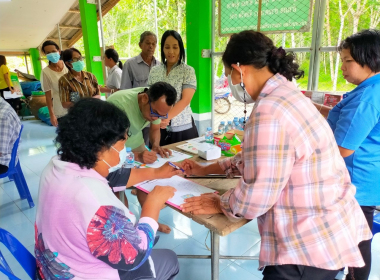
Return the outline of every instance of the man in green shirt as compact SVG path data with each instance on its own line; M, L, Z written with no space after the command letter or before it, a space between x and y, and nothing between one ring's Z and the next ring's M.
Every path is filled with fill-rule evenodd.
M135 155L135 159L143 163L154 163L157 159L157 154L159 154L163 157L166 157L171 154L170 150L160 147L160 127L161 119L166 119L177 98L176 90L170 84L163 82L157 82L148 89L148 88L141 87L118 91L110 96L107 101L115 105L125 112L127 115L131 125L129 131L131 135L126 142L126 147L131 147L131 148ZM150 129L150 141L152 145L152 151L147 150L145 146L142 131L149 123L151 124Z

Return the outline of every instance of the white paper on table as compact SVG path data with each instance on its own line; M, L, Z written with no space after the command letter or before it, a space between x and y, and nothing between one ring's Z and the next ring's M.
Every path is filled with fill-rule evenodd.
M163 158L159 155L156 156L158 157L157 161L151 164L146 164L147 167L154 168L158 168L165 164L167 162L179 162L192 157L191 155L188 155L177 151L171 150L172 151L172 155L167 158Z
M198 144L198 145L202 143L206 143L205 136L201 136L201 137L196 138L185 141L187 142L195 145Z
M20 92L16 92L12 94L11 91L5 91L3 92L4 96L4 99L13 99L20 98L24 95Z
M166 179L159 179L150 181L146 181L136 185L136 189L137 188L147 193L151 192L154 188L154 187L158 185L163 186L169 186L173 187L177 190L172 198L167 201L167 203L179 209L181 204L183 204L185 199L195 196L199 196L204 193L215 193L216 191L198 184L192 181L183 178L179 176L173 176L172 178Z

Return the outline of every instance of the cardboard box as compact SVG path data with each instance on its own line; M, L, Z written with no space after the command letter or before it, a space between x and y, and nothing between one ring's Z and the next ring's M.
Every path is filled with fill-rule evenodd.
M242 150L242 144L244 136L244 131L238 130L231 130L226 133L221 135L218 135L214 137L214 144L221 148L222 152L224 156L230 157L235 155ZM239 138L241 142L237 144L232 145L234 144L231 143L235 134ZM224 140L223 139L224 137L228 138Z

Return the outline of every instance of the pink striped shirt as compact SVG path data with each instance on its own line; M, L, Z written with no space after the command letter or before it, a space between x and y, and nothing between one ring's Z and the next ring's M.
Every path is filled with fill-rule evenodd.
M252 219L257 217L262 240L259 261L260 268L269 265L296 264L334 270L347 266L360 267L364 265L358 246L359 241L370 239L372 235L362 212L354 196L356 189L351 183L350 178L329 125L312 104L293 84L281 75L277 74L268 80L254 107L244 132L243 150L233 158L220 161L220 165L228 175L241 174L242 177L236 187L223 195L221 199L223 212L233 219L245 218Z

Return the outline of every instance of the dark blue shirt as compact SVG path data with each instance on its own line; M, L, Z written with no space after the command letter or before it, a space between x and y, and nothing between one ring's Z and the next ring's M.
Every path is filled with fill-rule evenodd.
M378 74L364 81L352 91L346 94L344 99L333 108L330 112L327 120L333 130L336 141L338 145L344 148L355 151L351 156L344 158L348 170L351 177L352 183L357 187L356 198L361 206L371 206L380 205L380 74Z

